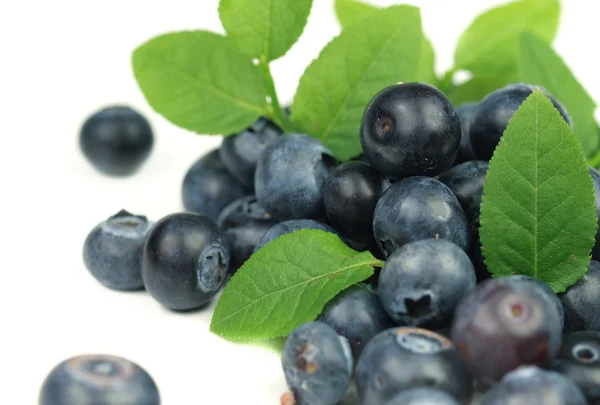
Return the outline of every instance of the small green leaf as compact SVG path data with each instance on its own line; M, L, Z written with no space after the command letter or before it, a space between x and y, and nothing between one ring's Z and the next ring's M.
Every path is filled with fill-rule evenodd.
M154 38L137 48L133 54L133 67L135 77L141 89L152 108L176 125L203 134L227 134L237 132L247 127L261 115L267 114L266 90L262 74L259 69L226 38L220 35L203 31L189 31L162 35Z
M398 82L410 82L416 79L420 61L423 34L422 34L419 9L411 6L393 6L371 13L365 18L343 30L341 34L326 46L316 60L309 66L301 79L292 107L292 122L302 131L320 139L341 160L346 160L360 153L361 149L359 137L360 123L365 107L375 94L384 88Z
M237 44L239 49L251 56L269 61L274 60L282 56L289 50L302 34L311 10L312 0L221 0L219 8L220 18L229 38Z
M518 73L513 73L502 76L476 76L470 79L466 82L451 89L448 95L453 104L457 106L465 102L474 101L480 101L490 93L512 83L518 82Z
M435 71L435 55L433 47L431 41L424 36L423 39L423 43L421 49L421 54L418 68L417 69L417 74L415 80L421 82L428 83L434 85L437 83L437 77Z
M235 340L264 340L288 335L299 325L314 320L319 315L326 303L343 290L354 284L366 279L373 274L373 266L382 266L383 262L376 259L368 252L359 253L345 245L335 234L317 230L300 230L277 238L255 253L230 280L216 307L211 324L211 331L228 339Z
M511 120L491 160L485 183L481 213L481 224L480 235L486 264L494 276L517 274L529 275L545 282L556 292L561 292L581 278L586 273L590 260L590 253L595 241L597 222L592 181L578 141L569 127L550 101L540 90L536 90L520 107Z
M455 53L455 64L457 69L467 69L476 75L485 76L502 76L516 70L517 64L519 37L522 32L528 31L534 33L543 40L549 43L554 39L558 26L560 14L560 5L559 0L521 0L492 9L479 16L463 34L458 43Z
M594 113L596 106L595 102L577 80L564 62L554 50L542 40L528 33L524 33L521 37L520 44L520 69L522 81L536 85L541 85L565 106L573 122L573 129L581 144L584 153L587 157L597 149L599 140L597 124L594 117Z
M343 28L347 27L357 22L378 9L377 7L357 0L335 0L335 11L339 21Z

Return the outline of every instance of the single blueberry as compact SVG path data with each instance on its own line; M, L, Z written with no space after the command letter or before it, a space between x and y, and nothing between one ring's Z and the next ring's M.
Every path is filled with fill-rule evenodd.
M436 388L448 393L462 403L469 403L473 393L473 382L472 378L449 340L440 335L428 330L416 328L396 328L384 331L373 338L364 349L358 361L355 372L355 378L361 403L372 405L385 405L397 393L408 389L422 387Z
M592 251L592 259L597 261L600 260L600 172L593 168L589 166L589 171L592 178L594 190L595 198L596 213L598 218L598 229L595 237L596 241L595 245Z
M468 223L464 213L456 197L447 186L440 182L431 178L423 177L410 177L394 183L382 196L377 204L374 215L373 226L374 233L377 244L387 258L393 251L407 243L424 239L439 238L449 240L465 250L469 249L469 240Z
M576 283L565 291L560 297L565 313L565 331L572 332L582 330L587 330L600 331L600 262L592 260L588 268L588 272Z
M257 164L265 149L270 145L275 142L282 133L282 130L275 124L265 118L261 117L246 130L238 134L226 137L223 142L219 150L221 159L231 174L235 176L238 181L247 187L252 188L254 185L254 176Z
M221 211L228 205L234 201L244 196L251 194L251 190L242 185L225 167L219 156L218 150L210 152L195 162L185 175L182 187L182 199L185 210L191 212L205 215L214 221L216 221Z
M523 102L537 89L542 90L549 98L568 124L570 125L571 121L567 112L564 107L541 87L520 83L516 83L497 90L489 94L482 100L473 117L471 122L470 133L470 141L476 156L481 160L490 160L499 141L511 118Z
M477 160L471 144L469 135L470 133L471 122L476 110L479 106L479 102L468 102L458 106L455 110L459 118L461 127L461 139L458 153L454 165L468 161Z
M266 212L257 200L255 196L247 196L237 200L226 207L221 213L217 221L217 223L224 233L230 246L231 257L230 264L230 272L235 272L245 261L249 259L260 240L272 227L279 222Z
M293 219L311 218L315 219L324 216L323 187L326 180L337 164L332 154L320 141L307 135L301 134L285 134L280 137L264 151L258 163L255 175L255 191L258 199L265 209L275 217L282 220Z
M565 316L563 306L559 297L547 284L542 281L530 276L524 275L511 275L504 278L508 280L513 279L523 281L531 284L533 288L537 288L539 292L547 298L549 303L556 308L559 315L559 319L561 327L564 325Z
M435 388L424 387L422 388L414 388L403 391L400 392L384 404L386 405L461 405L451 396L445 392Z
M80 148L87 159L97 170L106 174L118 176L130 175L138 169L151 153L154 141L153 131L148 122L140 113L127 106L113 106L97 111L86 120L81 129L79 137Z
M581 331L564 335L562 345L556 360L553 365L553 369L563 374L570 380L577 384L586 397L590 404L600 404L600 332L590 331Z
M285 343L282 354L282 365L287 383L294 396L297 405L335 405L343 398L350 384L353 364L350 348L346 338L338 335L333 329L321 322L311 322L298 327L290 334Z
M379 295L383 306L392 319L398 324L431 328L441 328L449 325L455 308L466 293L475 287L476 281L475 273L468 255L457 245L442 239L426 239L404 245L388 257L379 277Z
M341 293L328 303L319 318L320 321L328 325L335 330L338 334L347 338L351 346L354 360L357 360L366 344L376 335L384 330L395 326L392 320L388 317L379 300L377 293L367 286L363 284L358 284L349 288Z
M138 365L126 359L109 355L82 355L65 360L56 366L46 378L42 386L39 398L39 405L81 405L85 404L96 405L159 405L160 401L158 388L149 374Z
M143 216L137 216L123 210L96 226L88 235L83 245L83 257L85 265L89 271L100 283L109 288L119 290L134 290L144 288L141 273L141 255L146 235L152 224Z
M505 374L523 365L548 366L560 348L562 329L559 314L555 307L549 300L546 293L533 283L515 278L499 278L485 281L466 295L456 309L451 332L452 339L458 351L476 378L487 384L499 381Z
M295 231L304 229L313 230L320 230L333 233L338 234L336 230L330 226L310 219L302 219L300 220L290 220L277 223L268 230L257 244L254 251L256 251L273 240L285 234L291 233Z
M142 260L142 275L146 289L159 303L172 310L188 310L198 308L208 303L226 281L230 255L224 236L218 226L207 217L189 213L175 213L162 218L149 230L144 246Z
M407 83L390 86L382 90L370 101L363 114L361 128L361 143L365 155L376 170L384 176L392 178L401 178L418 175L429 176L435 175L450 167L455 159L460 146L461 130L459 118L447 97L433 86L422 83Z
M481 405L586 405L588 404L581 390L571 381L562 375L558 373L541 369L534 366L530 366L520 368L506 375L501 382L488 391L481 400Z

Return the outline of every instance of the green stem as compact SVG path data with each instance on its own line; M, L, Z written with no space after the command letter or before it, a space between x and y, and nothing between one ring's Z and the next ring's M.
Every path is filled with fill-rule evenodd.
M593 167L596 168L599 166L600 166L600 150L597 150L594 155L588 159L588 164Z
M270 118L274 119L282 128L286 133L295 132L295 129L287 114L284 111L279 101L270 69L269 62L264 58L260 60L259 66L263 74L268 94L271 100L270 111L272 115Z

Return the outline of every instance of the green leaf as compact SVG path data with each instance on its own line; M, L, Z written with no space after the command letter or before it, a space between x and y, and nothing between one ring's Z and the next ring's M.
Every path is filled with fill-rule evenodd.
M573 129L580 142L585 155L589 156L597 149L599 140L597 124L594 117L594 113L596 106L595 102L576 79L568 67L554 50L542 40L528 33L524 33L521 37L520 44L520 71L522 81L536 85L541 85L565 106L573 122Z
M521 274L532 276L545 282L556 292L561 292L581 278L586 273L590 260L590 253L595 241L597 222L592 181L578 141L567 124L550 101L540 90L536 90L520 107L511 120L492 158L486 179L481 210L481 224L480 235L486 264L494 276Z
M357 0L335 0L335 11L339 21L343 28L347 27L357 22L378 9L377 7Z
M457 106L463 103L471 101L480 101L490 93L512 83L518 82L518 73L513 73L502 76L476 76L464 83L453 88L449 93L449 97L453 104Z
M417 74L415 80L421 82L428 83L433 85L437 85L437 77L435 71L435 55L432 43L423 35L423 43L421 49L421 54L417 70Z
M476 75L487 76L502 76L516 70L517 64L519 37L522 32L528 31L534 33L543 40L549 43L554 39L558 26L560 14L560 5L559 0L521 0L492 9L479 16L463 34L458 43L455 53L455 62L456 68L469 70Z
M228 339L235 340L260 340L286 336L299 325L316 319L326 303L344 289L373 275L373 266L382 266L383 262L376 259L368 252L359 253L345 245L335 234L317 230L300 230L277 238L255 253L230 280L216 307L211 324L211 331Z
M309 66L301 79L292 107L292 122L302 131L320 139L341 160L346 160L361 153L359 137L360 123L365 107L375 94L384 88L398 82L410 82L416 79L420 61L422 42L422 34L419 9L411 6L394 6L373 12L365 18L343 30L341 34L326 46L316 60Z
M260 70L225 37L205 31L189 31L166 34L156 37L145 43L133 52L133 67L135 77L141 89L152 108L176 125L203 134L227 134L237 132L247 127L260 116L268 113L264 80Z
M221 0L219 8L220 18L229 38L236 43L241 50L251 56L268 61L274 60L282 56L289 50L302 34L311 10L312 0Z

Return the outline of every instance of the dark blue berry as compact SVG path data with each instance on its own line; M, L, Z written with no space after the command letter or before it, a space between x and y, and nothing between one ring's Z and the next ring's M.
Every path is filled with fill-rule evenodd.
M385 405L459 405L459 402L447 393L435 388L424 387L422 388L414 388L399 392L398 394L392 397L389 401L385 402Z
M186 310L198 308L207 304L222 286L227 276L230 254L222 233L218 226L207 217L194 214L176 213L163 218L152 227L147 236L143 251L142 266L142 275L146 289L159 303L170 309L177 310Z
M435 175L450 167L456 158L461 138L461 130L459 118L446 96L433 86L422 83L407 83L390 86L381 91L371 100L363 114L361 129L361 142L364 153L370 163L385 177L398 178L419 175L430 176Z
M458 153L454 164L462 163L467 161L476 160L476 157L471 145L469 133L470 134L471 121L479 104L478 102L468 102L456 107L455 110L459 118L461 126L461 139Z
M542 88L528 84L519 83L506 86L491 93L482 100L472 119L470 131L470 139L472 147L477 157L481 160L490 160L495 149L499 141L511 118L526 98L532 94L534 90ZM559 102L542 89L550 99L566 121L570 124L571 122L567 112Z
M481 205L484 184L489 163L485 161L469 161L457 165L438 176L438 180L448 186L458 199L470 224L475 227L479 226L480 205Z
M65 360L56 366L46 378L42 386L39 398L39 405L81 405L85 404L96 405L159 405L160 401L158 388L149 374L138 365L122 358L108 355L82 355Z
M320 142L316 139L303 134L287 134L280 137L266 149L258 163L255 175L255 191L258 199L265 209L280 220L310 218L321 218L325 213L323 199L323 187L326 180L337 164L330 151Z
M144 288L141 273L141 255L146 235L151 225L144 216L137 216L123 210L95 227L89 234L84 242L83 253L84 262L88 270L100 283L109 288L119 290L134 290Z
M387 258L393 251L407 243L424 239L439 238L449 240L465 250L469 248L469 240L468 223L464 213L456 197L447 186L440 182L431 178L423 177L411 177L394 183L382 196L377 204L374 215L373 228L375 237L379 247Z
M533 283L513 278L500 278L485 281L465 296L457 308L454 317L451 333L454 344L476 378L485 383L493 383L498 381L507 373L523 365L548 366L560 347L562 328L558 311L548 298L546 293Z
M381 304L377 295L370 287L362 284L358 284L349 288L337 296L329 302L318 319L332 328L339 334L347 338L351 346L354 359L357 360L366 344L376 335L384 330L394 326L393 321L389 318Z
M393 320L401 325L420 326L431 328L441 328L449 325L455 308L466 293L475 287L476 281L475 272L468 256L459 246L442 239L427 239L404 245L388 257L379 277L379 296L384 308Z
M424 329L414 328L397 328L383 331L370 341L363 351L356 367L355 378L361 403L372 405L385 405L399 392L412 388L425 387L435 388L448 393L462 403L468 403L473 393L473 382L472 378L449 340L438 334Z
M336 333L333 329L321 322L312 322L303 325L294 330L287 339L282 354L282 365L287 383L294 396L297 405L335 405L343 398L350 384L353 364L350 347L346 339Z
M508 280L513 279L523 281L531 284L533 288L537 288L539 292L547 298L549 303L558 311L561 328L564 324L564 320L565 318L563 306L559 297L547 284L533 277L524 275L512 275L505 278Z
M182 187L182 198L185 209L190 212L206 215L214 221L216 221L221 211L228 205L234 201L244 196L251 194L251 190L242 185L225 167L219 156L218 150L208 153L197 161L194 164L185 175Z
M560 297L565 313L565 330L570 332L582 330L587 330L600 331L600 262L592 260L588 268L588 272L575 284L567 289Z
M225 138L220 148L220 156L224 164L227 168L241 183L250 188L254 187L254 176L257 163L263 152L268 146L275 142L282 133L280 128L266 118L259 118L256 122L243 132Z
M123 106L113 106L98 111L86 120L80 132L79 141L81 150L91 164L98 170L106 174L119 176L130 175L138 169L151 153L154 141L153 132L148 122L141 114L129 107Z
M290 220L281 222L276 224L268 230L257 244L255 248L255 251L262 247L273 240L281 236L301 229L316 230L320 230L337 234L337 231L328 225L309 219L303 219L299 220Z
M543 370L533 366L523 367L506 375L501 382L489 390L484 396L481 401L481 405L586 405L588 404L581 390L571 381L560 374L555 372Z

